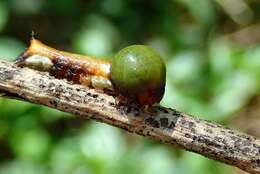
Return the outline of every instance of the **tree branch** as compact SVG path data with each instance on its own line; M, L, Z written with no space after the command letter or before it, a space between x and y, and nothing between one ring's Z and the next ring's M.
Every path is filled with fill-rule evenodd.
M240 168L251 173L260 173L260 140L255 137L241 133L237 131L226 128L218 124L196 118L175 110L162 107L153 107L148 110L141 109L135 106L116 106L114 97L105 94L94 89L90 89L84 86L72 84L64 80L59 80L52 77L46 73L40 72L26 68L20 68L12 63L0 59L0 91L6 93L5 96L19 98L30 102L44 105L77 115L89 118L115 126L137 134L150 137L156 140L175 145L190 151L196 152L208 157Z

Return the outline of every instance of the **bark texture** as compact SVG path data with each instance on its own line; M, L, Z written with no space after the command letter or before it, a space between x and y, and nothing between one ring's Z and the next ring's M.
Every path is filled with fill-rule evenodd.
M4 93L4 97L12 97L22 99L30 102L44 105L77 115L109 124L140 135L147 136L159 141L175 145L184 149L198 153L205 156L237 167L251 173L260 174L260 140L255 137L224 127L218 124L203 120L197 118L175 110L158 106L150 108L147 110L134 106L116 106L116 102L114 97L103 93L94 89L90 89L84 86L72 84L65 80L59 80L48 75L48 73L40 72L26 68L20 68L10 62L0 60L0 92Z

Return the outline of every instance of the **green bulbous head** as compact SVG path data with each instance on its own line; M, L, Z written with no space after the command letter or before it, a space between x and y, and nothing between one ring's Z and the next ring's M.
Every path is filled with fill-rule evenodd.
M160 55L153 49L149 47L142 45L133 45L123 49L116 54L112 61L111 68L111 79L114 85L116 90L124 95L131 97L135 97L141 105L151 105L159 102L162 98L164 93L166 74L166 69L165 64Z

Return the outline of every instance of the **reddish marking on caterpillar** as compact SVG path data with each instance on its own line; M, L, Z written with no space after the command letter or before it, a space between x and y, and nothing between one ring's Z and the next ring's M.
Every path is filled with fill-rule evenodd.
M92 57L69 53L64 51L60 51L50 47L37 40L33 38L30 43L29 47L23 54L19 56L16 62L17 65L22 67L25 66L31 67L38 70L42 70L47 71L53 76L59 79L63 79L64 78L75 83L93 87L99 89L113 90L112 84L109 78L110 76L110 67L111 63L109 61L101 60L96 59Z

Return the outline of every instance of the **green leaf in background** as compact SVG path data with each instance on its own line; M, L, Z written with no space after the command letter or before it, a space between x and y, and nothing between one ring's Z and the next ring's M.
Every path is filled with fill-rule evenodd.
M182 156L179 161L180 162L180 166L183 166L179 169L181 169L180 173L191 173L198 174L196 173L203 174L220 174L231 173L230 167L224 164L214 162L198 154L189 152L184 152ZM216 165L217 164L219 165Z
M19 117L24 114L30 109L36 106L36 105L21 101L13 100L9 100L4 98L0 98L0 108L1 106L0 113L0 119L7 119L12 120ZM11 112L14 111L15 109L15 112Z
M120 15L124 9L125 7L125 2L127 1L121 0L105 0L100 3L102 11L106 14L112 16L116 17Z
M167 68L168 74L171 78L171 80L178 84L183 83L189 83L195 79L196 79L196 76L200 75L200 71L202 70L203 60L201 54L197 51L190 51L186 50L188 51L181 52L173 57L167 64Z
M82 171L78 173L90 173L90 168L85 163L83 154L80 152L79 143L79 139L75 137L70 137L72 138L65 138L61 140L63 141L58 142L53 148L52 153L50 157L50 166L53 174L68 173L77 173L77 171Z
M0 1L0 34L1 32L4 28L8 20L8 13L9 15L8 9L9 11L8 7L4 1Z
M24 44L17 40L12 38L4 37L0 37L0 47L1 59L12 60L12 61L16 59L17 57L18 56L25 50L26 46Z
M44 0L21 0L23 1L19 0L9 0L12 2L10 2L12 10L16 13L20 15L28 15L37 14L41 9L44 3ZM21 7L22 5L22 9Z
M192 15L193 16L200 22L207 26L212 25L210 24L214 23L216 17L214 3L213 1L203 0L196 0L196 4L193 0L178 0L178 2L183 3L189 10Z
M110 126L92 122L92 124L87 127L83 131L80 137L80 146L81 150L85 156L88 160L94 160L98 162L110 165L117 162L120 157L124 152L126 147L125 143L120 134L119 130Z
M218 93L213 97L211 102L210 104L211 110L215 113L215 117L213 114L213 119L218 120L225 119L223 118L227 117L242 107L249 99L251 97L256 93L256 83L255 79L245 73L241 72L236 72L231 75L223 81L222 85L219 86L219 93Z
M260 58L259 60L260 52L260 46L256 46L247 50L243 56L243 59L241 65L240 65L243 70L247 72L250 76L254 78L257 84L258 92L260 89Z
M231 73L232 73L233 68L232 55L232 46L227 40L219 38L219 39L212 40L210 44L209 53L210 69L213 74L213 75L217 76L221 76L221 77L229 75Z
M141 156L142 162L142 173L145 174L159 174L157 173L164 174L171 174L173 171L177 173L178 172L178 168L177 168L175 159L171 155L170 151L164 147L154 147L156 148L151 148L142 154L142 158Z
M0 169L0 174L19 174L23 173L30 174L45 174L49 173L46 167L43 165L42 164L31 161L21 160L15 160L10 162L4 163Z
M171 51L170 45L167 39L162 37L152 37L154 38L150 38L147 42L147 46L148 45L155 49L160 54L162 58L166 61L169 59L170 59Z
M11 139L11 145L16 155L23 159L34 161L37 161L42 160L47 156L47 152L48 148L50 145L50 138L48 134L44 130L35 128L33 129L21 130L23 129L14 130L14 132Z
M103 17L98 15L93 14L88 16L87 16L81 30L77 34L74 41L74 46L76 51L88 55L96 56L101 57L105 57L111 55L113 51L114 46L117 44L119 37L116 29L110 22L110 21Z

